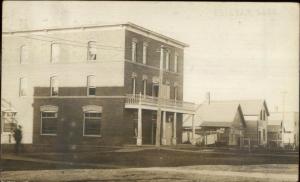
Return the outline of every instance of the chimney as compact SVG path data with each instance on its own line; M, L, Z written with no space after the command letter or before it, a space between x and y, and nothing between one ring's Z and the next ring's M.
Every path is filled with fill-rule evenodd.
M207 92L206 95L206 103L209 104L210 104L210 92Z

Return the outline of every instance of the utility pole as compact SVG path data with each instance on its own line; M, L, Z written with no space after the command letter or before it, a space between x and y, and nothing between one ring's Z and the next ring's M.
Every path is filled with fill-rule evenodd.
M285 121L284 122L285 116L285 96L287 92L286 91L282 91L281 93L283 96L282 103L283 101L282 106L282 118L283 124ZM284 123L283 125L284 127Z
M159 78L159 83L158 96L158 100L157 117L156 134L156 147L160 147L161 141L161 93L163 78L163 66L164 52L164 48L165 47L161 46L160 51L160 61Z

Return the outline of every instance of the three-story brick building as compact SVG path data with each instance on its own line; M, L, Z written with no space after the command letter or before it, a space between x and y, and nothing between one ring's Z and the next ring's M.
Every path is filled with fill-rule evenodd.
M24 134L23 143L35 146L58 148L89 146L136 144L155 144L156 126L156 116L158 108L162 110L161 135L161 141L163 145L169 145L181 142L182 114L194 114L194 103L183 102L183 80L184 48L188 45L131 23L122 24L63 28L55 28L40 30L27 30L2 33L2 97L1 101L2 121L1 141L5 144L13 143L11 132L17 123L22 126Z

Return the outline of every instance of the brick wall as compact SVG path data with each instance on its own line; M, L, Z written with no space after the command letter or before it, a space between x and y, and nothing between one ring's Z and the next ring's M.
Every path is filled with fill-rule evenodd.
M153 76L158 77L159 75L160 53L159 53L161 45L165 45L170 52L170 71L164 71L163 80L164 84L166 81L170 82L171 90L170 96L172 100L174 97L174 83L177 82L178 86L178 100L182 100L183 96L183 50L152 39L146 37L135 33L130 31L125 31L125 59L130 61L125 63L125 76L124 74L125 89L126 93L131 93L132 89L132 79L131 77L133 72L137 74L136 83L136 93L142 92L143 87L142 82L142 78L144 74L148 77L147 82L147 95L152 95L152 80ZM131 45L133 39L137 39L137 56L136 63L131 62ZM145 66L142 62L143 54L143 43L147 41L147 62ZM178 73L174 73L174 62L175 52L178 56Z
M48 99L35 99L33 105L34 109L33 134L33 143L36 144L53 145L59 148L60 147L70 145L118 145L122 144L127 140L129 133L128 129L130 123L123 120L124 106L124 99L106 99L92 98L76 99L50 98ZM86 105L98 105L103 107L102 117L101 124L101 137L91 137L83 136L83 115L82 106ZM40 105L54 105L59 107L58 116L58 127L57 136L48 136L40 135L41 120L40 111Z
M59 96L87 96L87 87L59 87ZM123 96L124 94L124 87L96 87L96 96ZM50 87L35 87L34 90L34 96L50 96Z

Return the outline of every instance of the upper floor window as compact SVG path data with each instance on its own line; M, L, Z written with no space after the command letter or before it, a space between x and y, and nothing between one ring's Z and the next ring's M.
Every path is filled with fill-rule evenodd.
M174 86L174 100L177 100L178 96L178 86Z
M89 42L88 43L88 50L87 54L89 62L90 61L92 61L97 59L97 52L96 43L95 41L91 41Z
M102 107L100 106L93 105L83 106L84 117L83 130L83 135L86 136L100 136L101 132L101 128L102 112Z
M143 79L143 92L142 92L144 96L146 95L147 91L147 79Z
M265 110L261 110L260 113L260 120L266 120L266 114Z
M178 72L178 56L179 55L175 54L174 59L174 72Z
M168 70L169 70L170 60L170 55L169 51L166 51L165 64L165 69Z
M28 46L24 45L23 44L20 48L20 63L23 64L28 62L28 58L29 54L28 50Z
M132 80L132 84L131 82L132 85L131 89L132 87L132 93L133 95L136 94L136 77L137 77L136 73L132 73L132 78L131 76Z
M131 52L132 50L131 55L132 61L135 62L137 61L137 41L138 40L134 39L132 41L132 45L131 49L132 47Z
M57 76L52 76L50 79L50 92L51 96L58 96L58 89L59 89Z
M93 75L89 75L87 78L87 95L90 96L95 96L96 94L96 89L95 76Z
M20 83L19 88L19 96L26 96L27 92L26 94L27 90L27 78L23 77L22 78L21 77L19 81L20 81L19 85Z
M41 106L40 110L41 112L41 134L44 135L56 135L57 133L58 120L57 118L58 112L58 108L57 106L45 105L46 106Z
M51 46L51 63L54 63L59 62L60 54L60 44L56 43L52 43Z
M145 43L143 45L143 64L146 64L147 62L147 49L148 45L149 44Z

